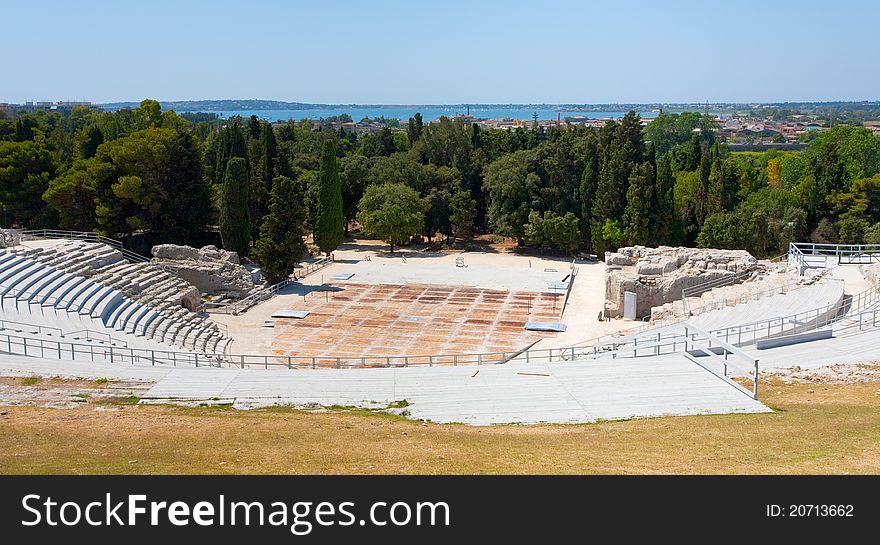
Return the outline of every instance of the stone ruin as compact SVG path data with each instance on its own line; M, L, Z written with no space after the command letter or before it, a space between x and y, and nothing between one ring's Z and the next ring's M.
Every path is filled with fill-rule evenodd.
M641 319L650 316L653 308L682 299L682 289L717 280L721 283L726 276L732 283L736 277L747 277L747 273L758 270L758 260L745 250L725 250L670 247L649 248L641 246L619 248L618 252L606 252L605 258L606 266L606 317L615 318L623 317L625 292L636 293L636 318Z
M162 244L152 247L152 253L157 263L193 285L204 295L225 299L243 299L258 289L255 279L259 283L259 270L252 272L242 266L237 253L219 249L212 245L199 248L169 244Z
M0 248L12 248L21 245L21 231L17 229L0 229Z
M872 263L874 264L860 266L859 268L862 275L870 284L876 288L880 288L880 263Z

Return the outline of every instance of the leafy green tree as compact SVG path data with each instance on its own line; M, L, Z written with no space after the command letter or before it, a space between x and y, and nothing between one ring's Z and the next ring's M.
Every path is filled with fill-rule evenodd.
M302 186L288 177L279 176L273 180L269 202L268 213L263 219L260 231L260 237L255 244L253 253L269 283L275 283L285 280L290 276L305 250L304 235L304 227L305 211Z
M532 211L529 215L529 222L525 227L525 240L527 244L538 247L559 249L566 253L570 253L577 249L580 243L579 224L577 216L570 212L563 215L559 215L551 211L545 211L543 215L536 211Z
M524 236L524 226L527 222L530 211L530 188L540 185L540 179L538 175L530 171L531 165L537 158L534 150L522 150L503 156L486 167L484 178L484 190L489 196L488 218L489 224L496 233L521 240Z
M869 227L865 229L864 242L867 244L880 244L880 222L878 222Z
M469 241L473 238L476 215L476 203L468 191L461 189L457 189L452 195L450 202L450 224L455 237L465 241Z
M248 171L246 159L239 157L233 157L227 163L226 172L220 198L220 216L219 227L224 249L237 252L241 255L248 255L251 238L251 223L248 192Z
M829 171L829 186L839 185L836 178L842 175L836 172L837 164L831 165L838 162L843 165L844 173L841 177L845 180L841 185L845 187L849 181L861 178L867 178L880 173L880 137L874 135L867 128L849 125L838 125L829 130L819 133L804 153L808 162L815 167L819 163L825 163L823 170ZM828 156L832 150L836 156L832 158ZM822 177L817 176L821 183Z
M840 244L864 244L865 236L867 230L870 226L864 219L852 216L848 216L838 221L837 226Z
M656 146L657 154L662 155L679 145L688 143L694 134L694 129L702 128L705 124L703 117L697 112L668 113L662 112L648 124L645 130L646 139L652 142Z
M355 220L357 213L357 206L363 194L371 175L371 159L357 154L344 157L339 161L341 186L342 193L345 234L347 234L350 222Z
M567 212L564 216L556 214L548 210L545 214L545 232L549 239L553 247L569 254L575 251L580 244L579 223L577 216L571 212Z
M338 247L344 239L344 222L342 190L338 167L335 147L332 141L326 140L322 146L320 168L317 180L317 191L316 214L313 232L315 244L327 255Z
M358 220L363 226L366 232L377 236L390 244L391 253L394 253L394 246L406 243L412 236L422 231L427 210L427 204L416 191L401 183L389 183L368 186L359 204Z
M624 237L624 233L618 220L606 219L601 231L600 230L603 241L607 242L609 247L615 248L619 247Z
M450 191L446 188L432 188L425 197L428 207L425 217L425 222L423 232L430 241L436 234L440 233L447 236L451 236L452 230L450 219L450 202L451 196Z

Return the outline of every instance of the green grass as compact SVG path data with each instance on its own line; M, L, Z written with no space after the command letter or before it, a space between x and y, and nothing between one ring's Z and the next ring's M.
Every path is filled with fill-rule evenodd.
M0 474L127 473L199 474L212 473L280 474L352 474L617 473L640 474L669 473L880 474L880 382L847 385L785 384L775 380L761 384L762 400L777 411L764 414L734 414L605 421L592 424L478 427L424 423L376 410L340 406L319 410L300 410L282 406L243 412L222 408L118 404L116 411L94 411L94 399L70 409L13 406L0 421Z

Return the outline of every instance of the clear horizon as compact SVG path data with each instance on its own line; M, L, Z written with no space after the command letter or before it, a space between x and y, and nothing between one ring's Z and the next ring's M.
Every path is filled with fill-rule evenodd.
M750 103L876 101L880 78L880 65L872 42L880 6L866 0L841 0L829 11L825 2L784 0L771 3L749 0L726 6L689 0L657 4L643 0L621 0L615 4L553 0L534 7L527 3L450 1L418 4L396 0L379 0L368 5L344 0L333 5L262 0L243 5L229 0L180 2L157 0L146 10L105 0L84 0L75 4L48 0L36 6L15 0L3 10L9 24L0 36L6 54L0 58L0 71L5 75L0 102L82 100L98 103L137 101L148 97L163 101L256 99L322 104L368 104L373 105Z

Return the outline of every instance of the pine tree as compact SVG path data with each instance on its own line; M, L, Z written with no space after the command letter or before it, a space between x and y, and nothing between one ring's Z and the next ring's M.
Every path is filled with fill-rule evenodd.
M674 230L675 218L674 191L674 178L671 165L670 152L660 156L657 167L655 183L655 211L653 223L654 228L653 245L659 245L671 244Z
M300 259L305 249L305 244L303 239L305 214L304 193L300 184L287 177L279 176L273 180L268 209L268 213L263 219L260 230L260 237L254 245L254 255L269 283L276 283L287 279Z
M652 212L651 206L654 198L654 171L650 162L646 161L635 166L632 170L629 181L629 187L627 193L627 204L623 216L624 239L628 245L651 245Z
M322 149L317 185L317 191L316 214L314 228L314 242L326 255L336 249L344 238L344 222L341 184L338 169L335 146L331 140L325 140Z
M228 250L237 252L241 255L247 255L251 238L250 213L248 203L248 172L246 159L239 157L234 157L227 162L224 180L221 190L220 207L220 233L224 248Z

